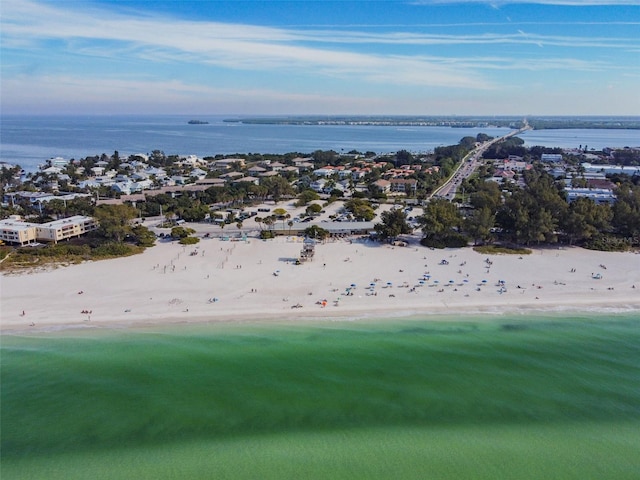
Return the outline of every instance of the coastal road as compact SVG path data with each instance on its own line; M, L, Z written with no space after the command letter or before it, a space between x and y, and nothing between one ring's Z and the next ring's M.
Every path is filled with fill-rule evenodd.
M442 185L431 194L429 199L436 198L445 198L451 201L454 199L458 189L464 179L472 175L475 170L482 162L482 156L487 149L491 146L523 132L532 129L525 118L523 127L517 130L512 131L503 136L492 139L479 145L465 156L456 169L443 185Z

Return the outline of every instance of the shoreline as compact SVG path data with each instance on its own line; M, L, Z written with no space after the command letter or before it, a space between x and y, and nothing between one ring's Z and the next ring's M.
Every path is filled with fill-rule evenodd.
M258 317L252 316L216 320L196 318L190 320L167 318L157 321L112 322L108 321L81 324L69 323L38 325L34 327L13 327L0 330L0 337L25 337L66 335L136 333L178 333L181 329L192 330L200 327L222 329L226 332L244 328L252 328L323 327L352 325L356 327L382 325L393 322L427 322L439 324L471 324L476 323L485 324L491 321L498 321L504 316L510 320L515 318L530 321L534 315L536 320L555 320L559 315L573 317L583 317L596 320L602 315L610 315L613 321L617 317L640 312L640 307L623 309L598 305L592 309L544 308L491 311L473 311L421 313L413 312L389 315L382 312L349 316L317 316L279 317L273 316Z
M429 318L455 316L459 319L484 315L569 313L573 314L624 313L640 311L640 255L632 252L594 252L575 247L556 249L534 249L531 255L481 255L470 248L433 250L418 245L415 237L407 247L393 247L359 239L347 239L317 245L314 261L294 265L303 243L300 237L279 237L269 241L253 239L241 243L208 238L194 247L162 242L137 256L74 265L27 274L1 274L0 283L2 289L1 334L111 328L120 329L167 325L258 323L294 323Z

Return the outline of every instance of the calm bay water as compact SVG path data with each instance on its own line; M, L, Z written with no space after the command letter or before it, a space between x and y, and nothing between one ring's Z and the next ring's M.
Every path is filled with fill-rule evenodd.
M375 126L258 125L223 122L224 117L198 117L211 123L204 125L189 125L187 116L3 116L0 131L0 160L19 165L31 172L47 159L58 156L68 159L113 152L118 149L120 154L145 153L158 149L168 154L195 154L200 156L241 153L281 153L297 152L307 154L319 149L346 152L353 150L383 153L404 149L415 152L430 152L437 146L457 144L463 136L475 136L481 132L493 136L504 135L509 129L503 128L395 127ZM522 138L530 145L573 147L586 144L591 148L640 146L640 132L631 130L544 130L524 134Z
M521 316L486 318L340 322L305 324L200 325L124 331L89 331L2 337L2 479L144 478L163 479L200 478L368 478L401 478L636 479L640 468L640 320L636 313L592 316Z

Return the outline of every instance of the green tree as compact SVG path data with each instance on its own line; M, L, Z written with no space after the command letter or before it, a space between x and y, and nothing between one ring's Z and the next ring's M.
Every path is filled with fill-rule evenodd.
M322 210L322 208L320 204L314 203L308 206L305 211L307 215L311 216L319 214Z
M374 224L374 228L377 233L379 238L383 241L389 239L393 239L403 234L408 234L412 232L412 229L407 222L407 215L402 209L392 209L381 213L381 223Z
M336 152L332 150L326 151L318 150L312 153L314 162L320 165L335 165L337 162L338 156Z
M283 197L288 196L293 196L295 192L293 188L289 182L285 178L279 176L267 177L261 182L261 186L266 187L267 195L271 197L274 202L279 202Z
M279 207L273 210L273 215L274 215L276 219L282 221L282 228L284 231L286 219L287 220L290 216L286 211L284 208Z
M44 210L49 214L53 215L57 218L66 213L66 206L65 201L58 199L54 199L44 204Z
M640 186L625 184L616 190L617 199L613 207L613 215L612 224L617 233L623 236L634 238L637 243L640 236Z
M171 234L170 234L173 239L180 239L185 238L195 233L195 230L188 228L180 226L176 226L171 229Z
M188 236L189 237L180 238L179 243L183 245L190 245L199 243L200 239L196 237L192 237Z
M199 222L204 220L206 216L209 212L209 208L205 205L199 203L197 204L180 210L179 214L181 218L188 222Z
M403 149L403 150L398 151L396 154L396 160L397 166L411 164L413 161L413 155L408 151Z
M464 222L464 227L469 236L474 239L474 244L490 242L493 238L492 230L495 225L495 215L489 207L485 206L484 207L474 210L472 214L467 217Z
M298 199L296 202L296 206L300 207L308 205L312 201L321 199L318 193L314 191L309 189L305 189L298 195Z
M154 245L156 238L155 234L148 229L148 228L141 225L136 226L132 227L132 234L134 238L137 245L144 247L150 247Z
M466 238L459 231L462 224L462 217L456 206L452 203L445 199L434 199L428 203L424 210L424 213L418 220L424 235L422 243L426 245L435 247L456 246L462 246L466 245Z
M97 221L99 225L98 234L106 239L118 242L122 242L126 236L132 234L131 220L138 216L136 211L132 206L122 204L120 205L101 205L95 208L94 217Z
M264 225L266 226L268 230L272 230L272 227L275 222L275 217L272 215L265 217L263 220Z
M315 239L322 240L326 239L329 235L328 231L316 225L312 225L304 230L304 233L306 237Z
M368 200L360 198L353 198L344 203L344 207L356 220L369 221L373 220L375 217L375 212L372 207L371 203Z
M475 208L478 209L488 208L491 212L495 212L502 203L502 197L499 185L495 182L491 181L479 181L475 187L476 191L470 195L469 203Z
M593 200L586 198L577 198L570 204L566 214L561 223L561 228L569 240L570 244L583 241L588 240L602 232L610 230L610 221L612 217L612 212L609 205L597 205Z
M524 173L526 185L525 189L517 189L506 198L497 215L497 222L503 230L503 234L512 241L528 245L532 243L552 243L557 242L560 222L565 216L568 206L563 193L563 187L559 184L547 173L542 170L535 169Z
M423 216L419 217L418 221L425 235L440 235L449 233L461 226L462 218L456 206L452 203L445 199L434 199L428 203L424 210Z

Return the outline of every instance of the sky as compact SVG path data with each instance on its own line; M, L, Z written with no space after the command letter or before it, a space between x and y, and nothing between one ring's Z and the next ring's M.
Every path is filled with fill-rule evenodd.
M361 0L357 1L199 0L1 0L0 5L0 113L5 114L41 114L340 115L640 115L640 0Z

